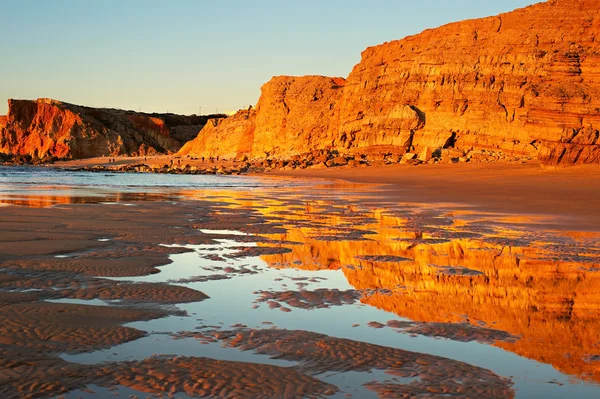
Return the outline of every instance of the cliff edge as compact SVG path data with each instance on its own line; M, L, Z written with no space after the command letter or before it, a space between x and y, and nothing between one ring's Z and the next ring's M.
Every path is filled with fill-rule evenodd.
M497 16L449 24L417 35L367 48L347 79L312 76L302 77L276 77L262 87L262 93L255 110L242 111L235 116L206 126L180 153L188 155L285 159L317 150L333 151L340 154L377 153L384 154L429 151L435 154L447 148L460 159L477 159L478 154L486 154L487 159L520 158L537 158L545 165L568 165L600 162L600 43L596 40L600 35L600 2L595 0L551 0Z

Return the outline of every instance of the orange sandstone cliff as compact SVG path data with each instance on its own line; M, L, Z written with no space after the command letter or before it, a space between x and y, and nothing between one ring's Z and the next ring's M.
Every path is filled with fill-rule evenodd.
M212 156L263 158L285 158L319 149L327 149L349 154L377 150L403 153L428 148L435 152L445 148L455 148L457 154L484 151L500 155L538 157L543 164L562 165L600 162L600 43L595 39L600 33L600 0L550 0L498 16L454 23L410 37L368 48L347 79L312 76L302 77L276 77L262 87L262 93L255 110L242 111L233 117L210 124L182 149L181 154Z
M345 79L316 76L291 77L275 77L261 88L262 94L257 105L256 109L242 110L231 117L207 124L196 139L186 144L180 151L181 155L237 157L247 155L252 158L263 158L271 156L283 158L321 148L331 146L336 137L334 133L337 126L337 103L341 96L345 83Z
M65 158L84 158L100 156L133 155L151 155L155 153L177 152L182 144L192 138L206 122L209 117L184 116L169 114L148 114L112 109L98 109L74 105L49 99L27 100L12 100L8 100L9 110L7 115L0 118L0 153L15 155L27 155L41 159L50 157Z

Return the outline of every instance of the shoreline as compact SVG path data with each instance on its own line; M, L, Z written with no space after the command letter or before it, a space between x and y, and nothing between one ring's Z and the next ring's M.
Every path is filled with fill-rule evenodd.
M359 184L375 184L384 188L376 193L393 200L404 202L431 204L445 203L466 205L465 210L520 215L535 215L555 217L554 228L561 230L600 231L600 166L594 165L575 166L571 168L543 169L537 164L486 164L475 163L469 164L423 165L416 166L394 165L382 167L321 169L311 169L288 171L272 171L263 175L273 176L330 179Z
M537 163L451 163L415 166L399 165L351 167L346 166L329 168L325 167L289 170L277 169L235 174L242 176L265 178L279 178L318 179L322 182L329 181L335 184L367 184L377 188L369 195L375 200L387 200L434 205L445 204L459 205L466 211L489 212L520 216L525 215L549 216L555 219L550 223L558 230L600 231L600 165L583 165L566 168L545 169ZM94 158L59 162L45 167L63 170L75 168L120 167L145 163L153 169L173 162L198 168L235 168L236 163L231 161L204 161L174 156L163 155L150 157L117 157L114 162L109 162L109 158ZM174 170L161 173L188 174L183 170ZM130 170L137 173L157 173L152 171ZM127 172L127 170L111 170L111 172Z
M260 372L250 383L281 369L271 368L263 358L238 354L223 367L222 351L204 353L195 342L229 345L231 336L250 346L274 341L273 354L284 359L308 345L300 362L315 362L311 354L328 342L331 348L357 348L344 364L343 369L361 372L366 359L391 357L411 366L415 356L424 361L419 372L427 375L433 362L447 370L466 368L480 379L477 384L463 384L479 398L488 383L505 390L499 397L512 397L511 390L548 389L512 376L525 374L535 360L554 367L540 381L554 379L570 386L569 379L578 377L578 389L593 391L598 378L585 356L595 355L595 341L583 339L597 330L596 318L587 310L595 308L596 235L573 236L547 231L545 221L530 231L522 229L537 218L510 219L482 213L464 215L465 208L438 205L411 206L393 196L400 189L382 179L381 169L308 171L291 179L314 179L313 173L335 176L337 182L325 188L303 183L296 187L270 190L191 190L187 197L167 193L150 201L81 205L2 209L2 286L14 289L0 297L6 303L0 316L9 321L15 312L36 316L18 318L18 328L5 327L4 339L11 351L3 355L8 359L29 359L38 382L53 379L35 353L46 355L57 369L70 370L59 382L56 394L95 383L107 389L117 383L147 393L153 386L138 377L166 365L161 375L180 387L200 378L186 372L203 363L208 371L249 367ZM162 342L156 358L135 348L156 338L159 330ZM338 390L336 380L309 380L302 373L289 376L294 385L331 383ZM206 380L212 396L218 396L217 384L237 380L226 375ZM324 312L343 312L339 326L321 322ZM323 372L336 371L337 351L322 363ZM28 389L30 378L14 380L15 390ZM432 172L407 167L403 177ZM452 354L453 345L470 345L473 350ZM291 178L276 172L247 178ZM58 359L51 354L55 350L80 354ZM497 355L510 364L510 370L489 359ZM468 179L468 172L454 174L453 184ZM444 347L418 345L443 338ZM296 316L312 315L299 329ZM388 186L372 186L360 181L375 180ZM279 392L283 389L276 378L272 390ZM575 308L563 298L578 298ZM399 179L385 168L387 180ZM431 168L442 179L444 168ZM567 321L563 315L570 310L575 316ZM242 307L231 313L230 302ZM281 351L283 341L293 352ZM43 331L45 340L37 339L37 331ZM118 377L103 368L118 370ZM518 176L528 176L526 167Z

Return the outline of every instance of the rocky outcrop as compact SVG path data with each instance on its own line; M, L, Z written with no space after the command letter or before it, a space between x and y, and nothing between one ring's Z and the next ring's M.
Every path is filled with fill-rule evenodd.
M580 129L574 129L565 133L559 142L543 142L539 154L539 159L543 165L562 165L600 163L600 144L599 131L591 126Z
M0 118L0 152L15 156L28 156L36 159L53 158L84 158L100 156L135 155L151 155L157 153L175 152L205 124L209 117L189 116L182 116L170 114L149 114L113 109L98 109L74 105L49 99L27 100L12 100L8 100L9 110L7 116Z
M254 139L254 133L256 112L251 110L241 110L234 115L224 119L210 119L202 130L203 134L199 134L196 138L186 143L177 154L182 155L190 155L207 158L215 156L219 156L224 158L235 159L238 155L250 153L252 144Z
M495 157L538 157L543 164L562 165L600 162L598 131L600 125L600 45L596 38L600 33L600 2L593 0L551 0L498 16L454 23L400 40L368 48L346 80L322 77L276 77L263 86L255 114L207 127L186 150L186 154L212 156L247 155L252 158L283 158L320 149L334 150L344 154L376 152L418 153L428 149L435 154L444 149L454 149L463 154L487 152ZM238 134L228 137L231 130L249 132L241 144ZM218 148L210 146L212 141L219 141Z
M252 156L266 156L287 157L312 150L316 148L331 146L335 138L335 129L337 125L337 104L344 88L345 80L341 78L332 78L317 76L308 76L299 78L287 77L275 77L261 88L262 95L257 105L255 136L252 145Z
M275 77L261 88L262 94L256 108L240 111L232 117L208 124L200 133L197 138L183 147L179 154L210 157L215 156L230 158L247 156L256 159L272 157L285 159L295 155L308 152L320 148L331 147L335 138L337 104L341 96L345 79L316 76L293 77L281 76Z

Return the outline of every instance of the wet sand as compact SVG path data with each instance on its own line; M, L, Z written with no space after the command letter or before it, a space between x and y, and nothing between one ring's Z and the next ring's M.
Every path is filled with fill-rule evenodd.
M410 166L400 165L380 167L312 169L288 171L273 171L268 175L340 179L348 182L386 185L385 190L376 194L380 200L435 204L440 203L466 204L469 209L486 212L499 212L517 216L530 214L545 215L555 218L555 227L564 230L600 231L600 166L594 165L555 169L542 169L537 163L519 164L485 163Z
M251 190L182 190L165 194L120 196L116 202L106 203L106 198L27 195L3 198L0 215L0 395L11 398L57 395L95 397L90 391L98 387L116 392L123 387L139 395L172 394L199 397L295 397L435 397L449 393L455 397L593 397L600 392L598 337L600 333L600 259L599 234L554 230L555 220L538 214L503 215L396 200L371 186L334 185Z
M258 330L244 329L240 330L179 335L182 337L192 337L202 340L208 336L225 343L225 345L289 360L300 362L299 368L313 373L384 370L391 375L414 380L409 383L388 383L386 390L379 384L372 384L367 388L380 392L379 397L387 398L423 396L430 397L434 394L444 395L449 394L490 398L509 398L513 395L510 382L482 369L446 359L371 344L336 338L305 331L294 331L273 329L267 330Z
M376 200L398 201L416 203L441 204L445 203L458 204L480 212L497 212L513 215L545 215L554 218L554 227L561 230L600 231L600 165L584 165L575 167L547 169L534 162L520 164L496 162L492 163L469 163L422 165L415 166L399 165L356 167L313 168L289 170L273 170L262 173L258 176L276 176L335 179L353 183L385 185L385 190L375 192ZM154 168L172 164L183 166L187 164L198 168L213 167L230 167L240 162L193 159L169 155L147 157L118 157L111 163L108 158L96 158L58 162L54 166L61 168L104 166L120 166L144 163Z

